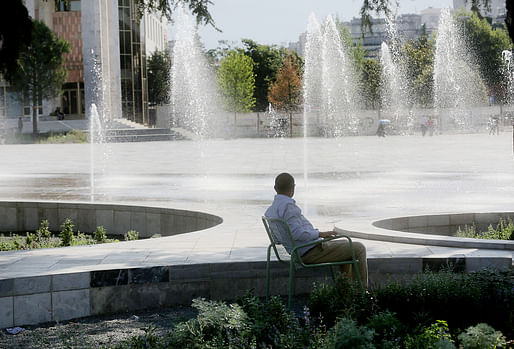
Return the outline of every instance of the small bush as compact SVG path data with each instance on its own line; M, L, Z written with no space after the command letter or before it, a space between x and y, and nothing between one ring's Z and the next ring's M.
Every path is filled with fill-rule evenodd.
M61 240L61 245L64 246L71 246L72 243L74 239L74 234L73 229L74 225L71 220L71 219L67 218L61 226L61 231L59 235L59 236Z
M97 226L96 230L93 235L94 235L94 239L96 242L97 243L105 243L107 240L107 235L106 231L103 226Z
M400 348L400 344L405 334L406 328L398 319L394 313L387 310L371 316L368 322L367 327L374 330L375 337L374 338L377 348L387 349Z
M511 218L505 219L501 218L495 229L492 225L489 225L488 230L484 232L478 231L474 222L472 226L465 226L462 230L459 226L456 236L460 237L464 237L482 239L509 240L514 240L514 223Z
M496 331L490 326L484 323L480 323L475 326L472 326L466 329L465 332L461 333L458 337L461 343L461 346L465 349L487 349L504 348L506 344L505 338L500 331Z
M354 320L346 318L341 318L329 332L326 343L323 347L325 349L342 349L346 348L359 349L374 349L373 341L374 331L364 326L358 326Z
M400 321L409 326L410 330L415 330L415 325L425 326L439 319L445 319L452 329L466 328L477 323L485 322L499 329L508 336L512 336L514 332L514 271L495 271L485 270L479 272L463 274L454 273L447 271L436 273L429 272L418 275L413 279L403 284L391 283L374 291L379 309L392 311L396 313Z
M249 347L251 340L248 335L249 327L247 323L247 315L239 305L235 304L228 305L221 302L207 301L203 299L194 299L192 306L199 311L197 317L186 322L178 324L174 329L169 340L170 347L177 348L216 348L233 347L242 348ZM234 347L234 341L237 341L240 345Z
M436 322L426 328L422 329L421 333L410 336L408 336L405 342L405 348L408 349L456 349L451 336L449 332L449 328L447 322L441 320L437 320Z
M332 326L338 317L345 317L357 319L358 321L363 322L367 319L369 315L375 313L375 300L369 292L363 295L358 285L354 282L343 275L338 275L332 284L324 283L316 283L312 291L309 296L309 306L314 316L322 316L327 326Z
M125 235L125 240L128 241L134 240L138 240L139 236L139 234L138 232L134 230L129 230Z
M36 231L36 238L38 242L41 242L43 240L47 240L51 238L51 233L49 229L49 224L48 220L42 220L40 223L39 227Z

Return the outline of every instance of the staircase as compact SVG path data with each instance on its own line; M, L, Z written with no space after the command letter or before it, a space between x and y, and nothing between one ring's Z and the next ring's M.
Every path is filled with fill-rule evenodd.
M111 120L107 129L104 130L104 141L108 143L135 142L164 141L180 140L187 139L177 132L166 128L150 128L132 121L121 118Z
M180 140L186 139L178 133L169 129L159 128L124 128L122 129L111 129L105 130L105 142L110 143L133 142L165 141Z

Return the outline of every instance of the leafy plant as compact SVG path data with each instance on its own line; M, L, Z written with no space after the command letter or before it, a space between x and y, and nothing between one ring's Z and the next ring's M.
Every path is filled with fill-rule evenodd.
M51 235L51 231L49 229L49 224L48 220L42 220L40 223L39 227L36 231L36 237L37 241L40 241L44 239L50 239Z
M208 347L215 348L228 347L234 340L243 341L247 347L249 343L248 333L249 327L247 323L247 315L239 305L235 304L228 305L221 302L207 301L203 299L194 299L192 306L199 311L197 317L186 322L178 324L174 329L170 339L170 347L195 348ZM210 342L210 346L204 345ZM243 348L244 346L235 346Z
M415 334L407 337L405 344L405 349L456 349L452 339L450 334L448 325L446 321L438 320L429 326L422 329L421 333Z
M105 243L107 240L107 236L106 231L103 226L97 226L96 230L94 233L94 239L96 242L97 243Z
M490 326L484 323L480 323L475 326L468 327L465 331L458 336L462 346L465 349L490 349L501 348L505 347L506 343L505 337L503 335L500 331L496 331Z
M406 327L399 321L394 312L386 310L377 314L372 315L367 323L367 327L374 330L374 337L377 348L389 349L400 348L400 344L405 334Z
M484 239L509 240L514 240L514 223L511 218L503 219L505 218L501 218L495 229L492 225L489 225L487 231L483 232L477 230L476 224L474 223L470 226L465 225L464 228L459 227L456 236L461 237Z
M363 296L358 285L343 275L339 275L332 284L324 283L319 283L315 284L312 291L309 296L309 306L314 316L322 316L327 326L332 326L338 317L344 316L350 318L354 318L363 321L371 314L375 311L375 298L368 292Z
M437 273L426 272L403 284L397 283L391 283L373 292L379 308L396 312L398 319L408 326L412 332L417 325L425 326L439 319L445 319L452 328L465 328L480 322L486 322L503 331L509 336L514 333L514 271L495 271L486 270L478 272L465 274L459 274L446 271Z
M139 236L139 234L138 232L134 230L129 230L125 235L125 240L127 241L134 240L138 240Z
M327 341L323 348L328 349L342 349L346 348L359 349L374 349L373 341L374 331L364 326L358 326L354 320L347 318L341 318L329 332Z
M59 236L61 240L61 245L64 246L70 246L72 243L74 239L74 234L73 229L74 225L70 218L66 218L64 222L61 226L61 231L59 235Z

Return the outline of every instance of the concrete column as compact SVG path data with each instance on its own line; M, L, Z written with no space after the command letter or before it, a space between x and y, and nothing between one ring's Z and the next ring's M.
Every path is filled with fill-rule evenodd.
M117 0L92 0L81 2L82 30L84 70L84 82L86 114L86 118L89 118L91 105L95 103L100 114L106 119L121 117L121 89L120 70L119 29Z

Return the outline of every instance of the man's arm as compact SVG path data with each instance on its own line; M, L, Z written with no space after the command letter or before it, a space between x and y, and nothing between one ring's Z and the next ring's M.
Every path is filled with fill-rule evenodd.
M319 237L325 238L329 238L336 237L337 235L337 233L332 230L333 231L329 231L319 232Z

